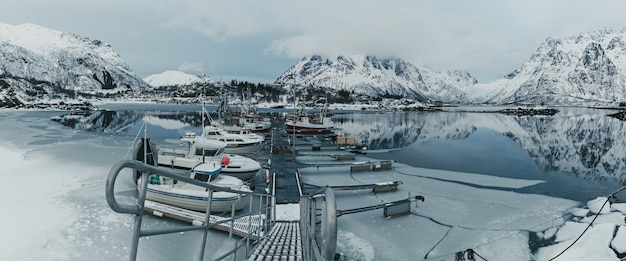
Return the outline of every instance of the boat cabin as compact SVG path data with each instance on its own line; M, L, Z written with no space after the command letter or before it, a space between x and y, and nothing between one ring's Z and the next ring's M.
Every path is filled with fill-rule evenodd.
M220 164L212 163L201 163L192 168L191 174L191 178L204 182L211 182L217 179L219 174L220 173L222 168Z

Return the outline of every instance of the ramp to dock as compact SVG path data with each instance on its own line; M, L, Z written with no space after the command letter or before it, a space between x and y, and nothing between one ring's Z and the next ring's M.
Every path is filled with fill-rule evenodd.
M281 222L276 222L270 231L267 237L263 238L260 244L256 246L254 251L248 259L250 261L281 260L303 260L302 249L302 242L300 230L300 225L298 221L279 221Z

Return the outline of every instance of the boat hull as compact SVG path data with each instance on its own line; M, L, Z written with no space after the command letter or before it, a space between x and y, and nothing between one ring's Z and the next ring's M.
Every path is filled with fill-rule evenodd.
M202 212L205 212L208 204L208 191L205 196L192 196L175 193L171 193L161 190L149 187L146 195L146 199L169 205ZM235 210L240 210L247 205L248 201L249 195L245 195L240 197L235 194L227 193L232 195L224 195L225 192L213 192L213 198L211 202L211 212L229 212L234 204Z
M227 145L224 150L225 152L232 153L255 153L259 151L260 150L263 143L261 142L256 142L254 143L227 143Z
M146 199L169 205L197 211L205 212L208 204L208 191L206 197L191 197L179 194L169 194L162 191L149 188L146 194ZM240 210L247 205L249 196L247 195L240 197L235 196L233 197L225 197L219 194L224 192L213 192L213 199L211 202L211 212L223 212L230 211L233 204L236 210Z
M205 195L194 195L179 193L166 188L162 185L148 185L146 199L165 204L196 211L205 212L208 205L208 192L202 193ZM226 192L214 192L211 203L211 212L225 212L230 211L234 205L235 210L242 210L247 204L249 195L238 196L237 194Z
M162 168L168 168L168 169L184 173L188 173L195 166L202 162L209 163L221 164L222 168L220 174L231 176L244 180L248 180L255 176L255 175L261 168L260 163L249 158L233 154L225 154L220 157L207 156L205 157L197 156L199 157L185 157L184 155L164 154L160 152L158 158L158 166ZM224 155L228 157L228 164L223 164L222 160Z

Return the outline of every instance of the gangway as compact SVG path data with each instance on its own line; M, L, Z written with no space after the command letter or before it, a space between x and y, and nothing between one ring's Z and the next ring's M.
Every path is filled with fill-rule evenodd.
M260 213L255 215L243 216L236 219L232 219L215 215L210 215L208 223L214 225L213 228L243 237L250 236L250 239L256 240L262 235L260 227L262 226L266 216ZM183 221L188 222L195 226L201 226L205 224L206 214L157 202L146 200L144 204L144 212L160 217L166 217Z
M298 221L284 221L275 223L268 235L261 242L254 250L252 255L247 259L251 261L276 260L299 260L303 260L302 241L299 223Z

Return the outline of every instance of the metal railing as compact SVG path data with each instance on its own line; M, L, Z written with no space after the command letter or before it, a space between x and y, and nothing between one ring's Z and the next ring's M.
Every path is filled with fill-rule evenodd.
M300 226L302 242L303 256L303 260L334 260L336 252L337 238L337 215L335 195L332 189L328 187L324 187L311 194L301 196L300 201Z
M154 167L135 160L122 160L113 166L108 175L105 191L107 202L111 209L117 213L130 214L135 216L129 260L136 260L140 238L149 236L183 232L197 230L203 230L203 235L198 260L204 260L204 255L208 234L208 230L215 227L220 224L231 223L230 230L230 235L232 235L233 224L236 219L246 216L260 215L264 215L263 224L253 229L252 225L248 224L247 236L245 236L235 244L234 248L213 260L221 260L232 255L234 261L237 259L237 253L240 248L245 246L245 253L246 257L250 255L251 250L250 246L255 243L251 239L252 234L260 237L265 231L269 231L271 225L270 213L272 196L263 194L238 191L216 186L187 177L168 170ZM142 223L144 214L144 204L146 199L148 180L150 175L159 175L206 188L208 193L207 209L205 213L205 219L202 224L185 227L161 228L142 228ZM235 216L234 205L230 217L213 223L209 223L211 205L213 193L218 191L224 191L233 193L237 193L241 198L245 195L250 195L249 212L243 215ZM138 196L136 204L120 204L115 197L115 185L119 175L122 170L127 168L142 172L138 188ZM258 209L253 209L253 199L258 196L259 202Z
M255 234L257 239L272 228L275 222L274 197L270 195L237 191L215 186L210 184L189 178L168 170L151 166L138 161L130 160L123 160L114 165L109 172L106 187L106 200L111 209L117 213L130 214L135 216L129 260L136 260L138 251L140 238L144 237L197 230L203 230L203 235L197 260L204 260L208 230L220 224L231 222L230 236L232 233L232 225L235 220L244 216L264 215L263 224L254 229L249 223L247 235L237 242L233 249L212 260L222 260L230 256L237 261L237 251L245 245L245 257L249 257L252 252L251 246L256 243L251 237ZM206 188L208 192L208 204L203 223L185 227L161 228L142 228L144 212L144 207L150 175L159 175ZM314 192L300 197L300 227L302 243L303 260L333 260L336 252L337 234L337 213L335 195L332 189L328 187L324 187ZM250 195L249 212L243 215L236 216L233 208L230 217L213 223L209 222L212 197L215 191L225 191L242 195L246 194ZM121 171L128 168L141 172L136 204L120 204L115 197L115 185ZM259 199L258 209L252 209L254 197Z

